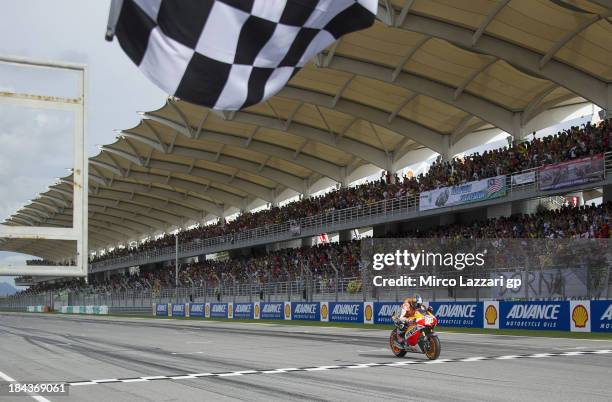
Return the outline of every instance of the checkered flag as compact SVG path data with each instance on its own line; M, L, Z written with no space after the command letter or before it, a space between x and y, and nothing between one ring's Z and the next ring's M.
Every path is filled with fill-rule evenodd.
M123 50L149 79L165 91L187 101L219 110L237 110L263 101L277 93L297 71L313 57L343 35L369 27L374 23L378 0L112 0L107 40L116 35Z

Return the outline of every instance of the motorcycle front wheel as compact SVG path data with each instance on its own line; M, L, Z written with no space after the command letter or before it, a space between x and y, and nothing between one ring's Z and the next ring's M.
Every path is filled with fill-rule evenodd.
M400 357L402 357L406 355L407 351L402 349L398 348L395 344L397 337L397 329L394 329L391 333L389 343L390 343L390 347L395 356Z
M429 360L436 360L440 355L441 350L441 346L440 341L437 335L430 335L428 338L428 342L426 343L426 347L424 353Z

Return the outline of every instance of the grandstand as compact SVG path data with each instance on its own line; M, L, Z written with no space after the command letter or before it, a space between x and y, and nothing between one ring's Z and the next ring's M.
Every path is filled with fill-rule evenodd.
M609 238L612 195L611 95L612 61L610 11L596 2L501 1L452 3L398 0L380 2L378 20L373 27L344 37L322 53L296 75L282 91L268 101L237 112L217 112L171 97L157 110L141 112L142 121L134 127L118 130L116 142L101 147L99 154L90 159L89 231L90 265L88 282L55 278L22 278L20 283L35 285L8 302L26 306L68 292L79 304L148 305L154 300L264 298L373 297L365 279L356 233L371 233L375 238L441 236L503 238ZM33 204L9 217L5 224L60 227L71 226L71 176L57 182ZM488 199L448 206L426 205L425 200L446 188L496 178L503 191ZM41 257L46 265L63 264L74 259L72 248L41 241L25 243L5 239L0 248ZM564 163L588 165L580 179L565 182L550 178ZM537 132L586 113L593 117L549 136ZM339 242L314 245L322 232ZM430 165L413 175L416 164ZM173 264L181 264L177 281ZM511 138L503 147L496 139Z

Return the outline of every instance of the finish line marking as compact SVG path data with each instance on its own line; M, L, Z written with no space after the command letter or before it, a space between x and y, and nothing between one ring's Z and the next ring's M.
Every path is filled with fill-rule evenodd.
M422 364L441 364L457 362L471 362L501 360L526 359L533 359L555 357L588 355L599 354L612 354L612 349L602 350L540 353L520 355L512 355L485 357L480 356L476 357L449 359L427 360L408 360L392 362L376 363L366 363L322 366L295 368L284 368L264 370L246 370L230 372L182 374L167 376L151 376L115 379L106 379L66 382L67 385L74 386L78 386L121 383L144 382L162 380L172 380L195 379L207 377L227 377L260 374L280 374L296 372L303 372L322 371L344 369L354 369L378 367L397 367Z

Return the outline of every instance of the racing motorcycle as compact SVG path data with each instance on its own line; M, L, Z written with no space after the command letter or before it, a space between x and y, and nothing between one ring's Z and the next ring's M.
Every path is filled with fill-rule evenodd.
M415 313L415 324L405 328L405 324L394 315L392 318L395 326L390 335L390 347L393 353L398 357L403 357L408 352L424 353L428 359L434 360L439 357L441 349L440 341L434 329L438 322L436 317L429 311L420 310ZM398 334L405 331L404 342L400 343L397 339Z

